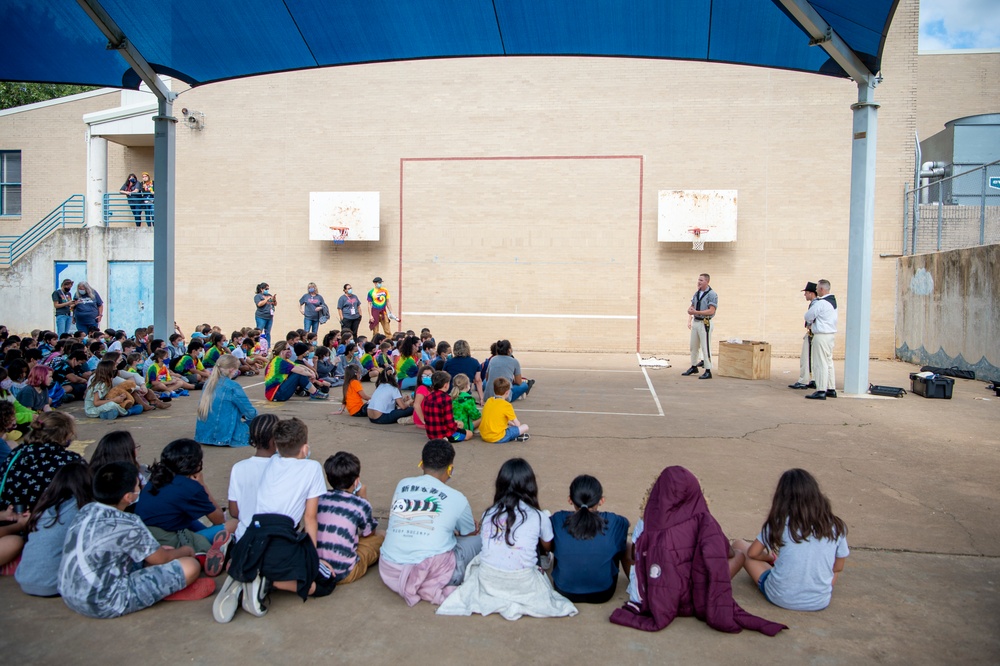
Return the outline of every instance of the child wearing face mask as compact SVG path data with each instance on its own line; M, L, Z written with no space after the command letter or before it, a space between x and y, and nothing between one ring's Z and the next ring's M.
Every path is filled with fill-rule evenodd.
M423 402L431 392L433 369L427 365L423 365L418 372L418 380L414 396L413 411L413 419L414 425L421 429L426 429L423 408Z
M199 339L193 339L188 345L186 354L176 361L172 368L176 374L183 376L190 383L195 384L196 387L209 378L210 372L205 369L201 359L204 355L204 343Z
M225 355L220 358L204 387L199 403L195 434L196 441L206 445L239 447L249 445L249 423L258 414L241 385L234 380L240 373L239 359L232 355Z

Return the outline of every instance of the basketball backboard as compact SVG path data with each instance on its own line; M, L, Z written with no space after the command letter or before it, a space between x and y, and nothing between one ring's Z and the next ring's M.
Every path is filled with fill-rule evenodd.
M309 233L310 240L331 240L336 242L353 241L379 241L379 213L380 199L379 192L310 192Z
M660 190L658 212L658 241L691 243L699 238L703 242L731 242L737 240L737 190ZM701 230L699 234L693 230Z

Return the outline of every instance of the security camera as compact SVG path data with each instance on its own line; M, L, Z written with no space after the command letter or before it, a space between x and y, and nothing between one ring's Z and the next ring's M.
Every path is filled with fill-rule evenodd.
M193 116L188 116L186 120L186 122L190 125L194 126L198 124L199 122L198 118L197 118ZM187 113L184 114L187 115Z

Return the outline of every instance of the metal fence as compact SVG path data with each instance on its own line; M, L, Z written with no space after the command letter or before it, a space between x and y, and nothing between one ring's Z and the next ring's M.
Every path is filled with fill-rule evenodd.
M139 225L144 223L152 226L154 219L154 200L151 195L137 196L131 196L110 192L103 195L102 210L103 222L105 226L129 223Z
M904 194L904 241L903 254L918 254L1000 243L1000 160L989 164L960 171L965 165L954 165L955 175L935 180L927 185L912 190L907 184Z
M0 267L9 267L57 228L76 227L83 227L85 223L84 214L85 197L81 194L75 194L66 199L41 220L19 236L0 236Z

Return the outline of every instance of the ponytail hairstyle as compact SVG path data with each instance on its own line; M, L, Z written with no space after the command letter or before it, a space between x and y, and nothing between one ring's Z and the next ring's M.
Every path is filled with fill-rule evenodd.
M379 373L376 383L376 388L384 384L389 384L394 387L398 387L395 369L391 366L384 367Z
M279 422L279 418L273 413L258 414L250 423L249 428L249 442L255 449L262 450L274 450L273 443L273 433L275 425Z
M89 466L82 460L78 460L66 464L59 468L31 511L31 515L26 526L26 532L35 532L39 527L39 521L43 513L50 508L55 508L55 514L51 521L41 527L50 528L60 522L61 506L66 500L75 499L77 509L92 501L91 475Z
M467 375L463 373L457 373L452 379L452 388L450 395L453 399L458 397L462 392L466 392L470 389L471 383Z
M833 514L830 500L821 492L818 482L808 471L796 468L785 471L778 482L767 519L762 528L765 546L770 550L779 550L784 544L783 535L786 524L793 541L799 543L811 537L834 540L847 534L847 527L843 520Z
M289 346L287 342L283 340L280 340L273 345L270 350L270 360L272 360L279 357L282 352Z
M507 461L501 466L496 479L494 501L488 512L492 512L491 522L496 532L503 532L505 541L508 546L514 546L513 531L517 515L520 515L522 521L526 519L528 513L519 506L521 502L537 510L539 509L537 483L533 470L528 462L521 458L514 458Z
M501 355L508 356L512 354L512 346L509 340L506 339L497 341L496 346L496 355Z
M234 356L230 354L223 354L217 361L211 372L210 377L206 380L199 403L197 414L200 421L205 421L210 413L215 391L221 378L229 376L231 372L239 367L239 360Z
M172 483L175 476L191 476L201 471L203 467L203 454L201 445L192 439L184 438L170 442L162 451L160 460L152 465L150 469L149 491L153 495L157 495L159 490Z
M571 500L577 511L565 519L564 527L569 535L578 540L589 540L604 532L606 525L606 520L597 510L598 505L603 497L603 488L598 479L589 475L579 475L572 482L569 490Z
M222 350L226 350L222 343L224 337L222 333L213 333L210 338L210 346L216 347Z
M94 372L91 382L91 387L96 388L99 384L103 384L106 388L106 390L110 390L113 386L113 381L117 376L117 369L114 361L110 359L104 360L102 359L98 364Z
M345 369L345 373L342 388L343 395L342 400L343 405L347 405L347 400L348 390L351 382L358 379L359 373L357 366L348 364Z
M25 438L25 444L54 444L65 448L75 436L75 422L72 416L63 412L51 411L39 413L35 419L30 425L30 429Z

